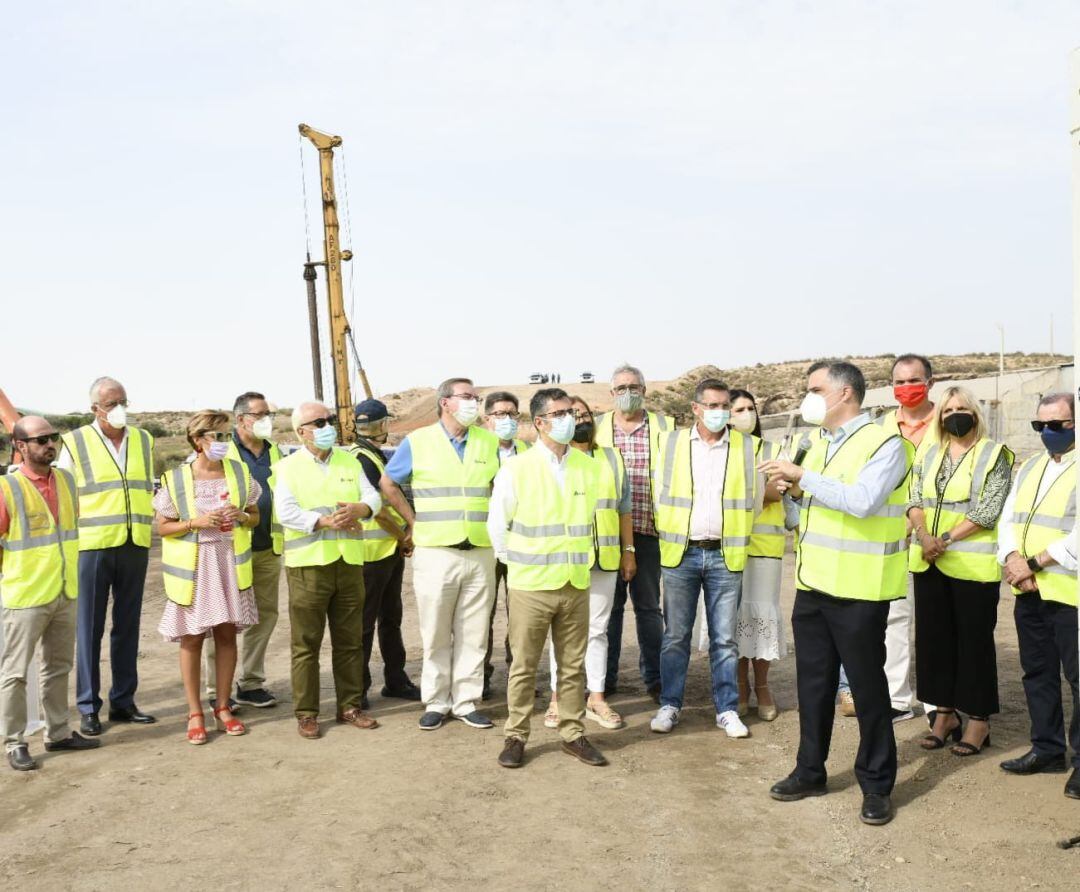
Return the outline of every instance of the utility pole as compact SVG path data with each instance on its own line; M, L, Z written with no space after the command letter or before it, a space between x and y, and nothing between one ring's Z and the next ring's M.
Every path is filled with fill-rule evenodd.
M326 265L311 261L309 255L304 267L303 277L305 281L308 307L310 340L314 389L315 398L321 403L324 399L322 380L321 351L319 333L316 290L316 265Z
M334 369L335 395L339 439L344 445L355 441L355 420L351 394L346 343L348 324L344 309L341 263L351 260L352 252L340 249L339 224L333 170L333 149L343 144L341 137L323 133L301 123L298 130L318 149L323 210L325 265L327 274L331 354Z

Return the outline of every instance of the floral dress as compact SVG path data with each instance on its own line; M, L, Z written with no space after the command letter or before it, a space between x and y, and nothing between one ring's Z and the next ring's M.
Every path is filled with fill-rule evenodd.
M214 625L232 622L240 632L258 622L258 614L252 588L239 590L235 566L232 533L213 529L197 529L198 541L196 575L192 603L184 607L168 599L158 630L167 641L178 642L182 636L200 635L211 638ZM228 491L225 478L194 481L196 515L207 514L222 507ZM154 509L169 520L179 520L179 513L167 489L163 486L154 497ZM260 484L252 479L246 509L256 507L261 491Z

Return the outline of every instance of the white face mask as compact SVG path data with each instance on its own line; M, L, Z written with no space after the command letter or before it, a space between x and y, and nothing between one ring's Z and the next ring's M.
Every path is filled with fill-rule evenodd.
M458 408L453 412L453 416L457 422L463 426L468 427L477 419L479 412L478 400L468 400L462 399L458 401Z
M564 445L568 444L573 438L576 424L573 416L569 415L556 418L550 420L550 428L548 435L553 441L559 444Z
M701 417L705 426L710 432L715 433L719 432L725 428L730 418L730 411L727 409L704 409Z
M273 427L273 419L268 416L259 419L254 422L251 429L254 436L263 439L267 439L272 435Z
M209 444L205 451L206 458L212 461L221 461L227 454L229 450L229 444L225 442L220 442L214 441Z
M518 429L518 423L515 419L508 417L501 417L495 420L494 431L500 440L507 441L511 440L516 436Z
M808 424L816 427L824 423L827 414L828 408L825 398L820 394L811 392L806 394L801 403L799 411L803 420Z
M119 429L123 429L127 424L127 411L125 406L118 404L108 411L105 417L106 422L114 428Z
M731 423L735 430L744 433L751 433L756 426L757 418L757 413L752 409L731 415Z

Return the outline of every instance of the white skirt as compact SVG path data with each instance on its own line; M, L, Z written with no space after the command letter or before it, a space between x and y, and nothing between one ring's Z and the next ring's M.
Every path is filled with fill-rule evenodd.
M739 608L736 629L736 643L740 657L768 660L777 660L786 655L787 651L783 630L784 626L780 610L780 594L783 570L783 560L760 557L749 557L743 576L742 595Z

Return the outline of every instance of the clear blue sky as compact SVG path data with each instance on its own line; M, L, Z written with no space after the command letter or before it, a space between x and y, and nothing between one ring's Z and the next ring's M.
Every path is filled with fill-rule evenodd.
M1067 52L1080 41L1080 3L1060 2L621 2L147 2L19 4L5 13L3 193L0 227L5 326L0 385L17 404L55 411L83 408L91 379L107 373L126 382L134 409L220 407L250 387L287 406L312 392L301 261L305 258L296 124L303 121L344 136L353 234L355 330L373 386L383 393L466 373L482 384L518 382L535 370L606 373L624 359L663 379L705 362L723 366L852 352L995 350L1002 320L1009 350L1045 350L1053 313L1059 349L1071 333ZM20 319L26 336L6 333Z

